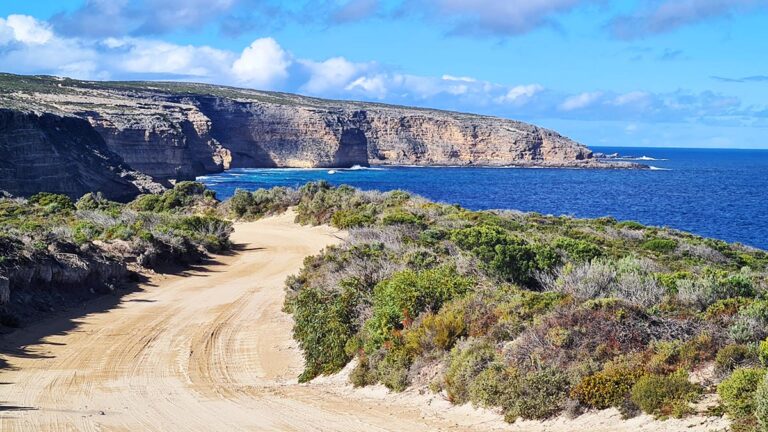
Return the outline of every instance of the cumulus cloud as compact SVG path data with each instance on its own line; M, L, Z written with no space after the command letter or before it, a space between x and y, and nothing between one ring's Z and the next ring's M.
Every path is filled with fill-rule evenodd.
M275 83L288 77L288 67L291 65L292 61L288 53L272 38L262 38L254 41L250 46L246 48L232 66L232 71L239 82L258 87L265 88L271 88Z
M165 74L194 77L206 77L221 76L226 71L233 60L233 55L228 52L211 48L206 46L179 45L161 41L136 38L124 38L122 39L107 39L103 45L109 49L104 53L111 67L121 71L139 74ZM113 57L111 63L108 57Z
M656 34L670 32L684 26L719 17L728 16L744 13L760 8L768 8L768 0L662 0L664 1L649 2L647 6L631 14L618 16L611 20L608 27L616 37L623 39L634 39Z
M315 96L348 99L378 100L391 103L467 111L524 119L603 120L630 123L657 122L693 122L722 125L768 125L768 109L764 106L744 106L738 98L711 92L688 92L654 93L640 90L621 93L607 91L569 92L548 88L536 83L506 85L459 74L446 73L439 76L423 76L405 73L374 62L354 62L342 57L315 59L296 58L272 38L257 39L239 52L194 45L181 45L144 37L124 37L86 38L61 35L45 22L27 16L15 15L0 19L0 62L7 72L61 75L87 79L164 79L206 82L287 91L296 91ZM761 76L727 79L738 82L756 82L768 79Z
M303 85L302 90L313 94L321 94L345 88L353 81L359 78L361 74L372 67L372 64L365 64L353 63L342 57L334 57L322 62L318 62L310 60L301 60L300 63L308 70L309 76L309 80Z

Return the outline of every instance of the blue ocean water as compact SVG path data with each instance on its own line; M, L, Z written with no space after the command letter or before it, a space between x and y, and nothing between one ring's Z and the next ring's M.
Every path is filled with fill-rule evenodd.
M644 157L641 161L658 169L650 170L604 170L493 168L433 168L399 167L360 169L337 169L333 175L326 169L237 169L199 179L223 198L231 196L237 188L253 190L275 186L299 186L309 181L324 179L335 185L346 184L363 189L382 190L403 189L437 201L459 204L469 209L510 209L589 218L607 216L658 226L666 226L706 236L768 249L768 150L676 149L652 148L599 148L594 151Z

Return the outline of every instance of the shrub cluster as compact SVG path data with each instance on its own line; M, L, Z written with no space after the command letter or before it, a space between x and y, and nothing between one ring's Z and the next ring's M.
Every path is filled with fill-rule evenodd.
M610 219L587 220L512 212L469 211L458 206L432 203L401 191L386 193L362 192L321 182L308 184L294 192L298 223L327 224L349 230L348 241L307 260L300 274L288 280L286 309L296 316L296 334L308 363L302 379L338 370L356 356L358 363L350 378L356 386L380 383L397 392L413 385L444 392L450 401L500 409L508 420L549 418L562 412L615 407L627 415L639 410L661 417L687 415L703 389L688 379L688 373L715 364L719 379L766 361L768 316L766 273L768 254L674 231ZM762 406L756 402L746 409L755 420Z

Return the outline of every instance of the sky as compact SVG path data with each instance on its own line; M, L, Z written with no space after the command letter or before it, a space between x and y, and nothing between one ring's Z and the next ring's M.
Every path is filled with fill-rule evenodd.
M92 80L183 80L298 93L312 96L420 106L477 113L517 119L552 128L589 146L768 148L768 0L294 0L0 0L0 72L55 75Z

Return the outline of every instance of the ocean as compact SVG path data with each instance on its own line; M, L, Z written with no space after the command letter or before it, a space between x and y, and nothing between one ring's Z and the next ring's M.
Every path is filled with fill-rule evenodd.
M632 160L651 165L652 170L591 170L579 169L408 167L345 169L236 169L219 174L198 178L222 199L231 196L237 188L252 190L277 186L300 186L309 181L324 180L336 185L346 184L362 189L384 191L402 189L436 201L459 204L470 209L508 209L587 218L610 216L620 220L634 220L648 225L664 226L768 250L768 150L680 149L658 148L618 148L592 147L597 152L633 156Z

